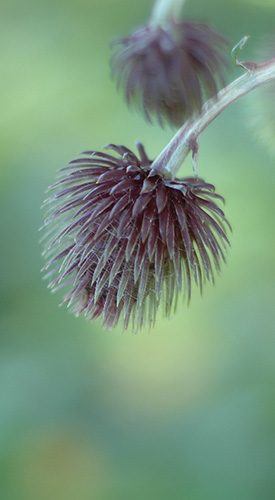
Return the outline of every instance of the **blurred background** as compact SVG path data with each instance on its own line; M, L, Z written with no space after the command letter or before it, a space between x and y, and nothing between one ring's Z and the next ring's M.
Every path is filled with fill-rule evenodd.
M202 298L195 289L189 307L183 304L172 319L164 320L160 311L156 327L150 332L146 329L135 335L118 327L111 331L102 330L100 321L88 322L82 317L77 319L64 308L58 307L63 294L51 295L41 277L42 260L38 229L44 219L40 209L46 188L55 181L56 171L84 149L101 149L108 141L133 148L136 140L143 142L150 157L155 157L172 137L174 132L145 124L142 117L129 111L109 76L110 43L143 23L151 12L151 2L126 0L2 0L0 26L1 93L1 161L0 165L1 241L0 454L0 500L166 500L275 499L275 398L274 287L274 159L252 133L249 107L258 96L252 95L233 105L206 130L200 140L199 173L207 181L213 183L226 200L226 214L233 227L228 260L214 287L207 285ZM209 22L234 45L246 34L252 35L240 59L249 59L260 43L263 34L273 32L275 10L273 0L233 0L229 2L188 0L185 10L187 18ZM190 159L181 169L182 175L192 175ZM234 68L227 81L241 74L241 70Z

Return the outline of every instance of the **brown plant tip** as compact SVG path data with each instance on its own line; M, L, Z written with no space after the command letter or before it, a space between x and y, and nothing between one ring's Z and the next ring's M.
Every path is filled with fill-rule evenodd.
M141 144L137 144L140 158L124 146L107 145L113 154L89 151L84 152L82 157L72 161L62 169L62 178L52 187L54 194L44 203L50 206L50 212L45 221L46 234L43 239L47 241L45 255L48 261L44 269L51 269L47 275L51 280L50 287L55 290L68 285L68 290L63 303L67 303L77 315L83 312L91 320L101 316L105 327L114 327L122 315L125 329L132 317L134 331L146 323L153 324L158 307L162 302L164 315L169 316L172 308L176 306L178 293L182 291L190 299L192 277L201 290L205 280L214 281L214 268L220 271L220 261L225 259L224 251L229 243L225 229L229 225L222 210L215 203L223 198L214 192L214 186L199 179L191 178L167 180L150 168L151 164Z
M256 139L264 145L273 157L275 154L275 82L274 80L260 88L248 98L246 102L247 108L247 122L254 134ZM255 55L257 60L261 61L267 61L275 58L275 35L265 35L263 38Z
M119 88L123 88L129 105L135 104L142 110L149 123L155 117L162 126L167 122L173 126L181 126L186 119L199 110L204 101L217 93L219 85L224 83L223 71L227 64L223 52L227 44L224 38L213 31L210 26L200 23L179 23L169 20L165 28L148 25L135 32L129 37L118 40L114 45L118 47L111 60L112 75L117 79Z

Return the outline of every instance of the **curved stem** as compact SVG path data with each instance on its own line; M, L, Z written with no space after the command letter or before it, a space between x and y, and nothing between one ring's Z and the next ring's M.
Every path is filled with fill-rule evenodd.
M233 103L256 88L275 79L275 58L274 58L259 64L252 62L242 62L241 65L247 69L246 73L231 83L219 92L215 97L210 99L202 106L200 114L192 117L183 125L165 148L156 159L151 166L154 169L160 171L166 178L173 178L176 174L191 149L193 152L193 159L195 160L198 148L197 141L198 137L209 124L228 107ZM194 162L195 172L196 166Z

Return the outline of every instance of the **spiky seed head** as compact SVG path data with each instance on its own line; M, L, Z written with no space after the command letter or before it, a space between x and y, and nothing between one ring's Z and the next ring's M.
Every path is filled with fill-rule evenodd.
M84 152L82 157L72 161L62 169L62 178L51 188L54 193L45 203L50 206L50 212L45 221L45 255L48 261L45 267L51 280L50 288L69 287L63 303L67 303L77 315L83 312L91 320L101 316L105 327L115 326L122 315L126 329L132 316L133 329L138 330L145 322L154 323L158 307L162 303L165 316L169 316L180 292L185 293L190 299L192 278L201 289L205 280L214 281L214 268L220 270L220 261L224 259L224 251L229 243L225 229L229 224L216 202L223 199L215 191L214 186L199 179L191 178L167 180L158 172L151 169L151 164L141 144L138 144L139 158L131 151L123 146L108 145L113 154L90 151Z
M223 54L226 43L225 39L213 31L211 27L205 24L198 23L176 22L171 19L166 22L165 27L148 25L139 29L128 37L119 40L113 44L117 49L111 60L112 74L117 79L119 88L123 88L129 105L136 104L142 111L150 123L154 117L163 125L167 122L173 126L180 126L190 115L199 110L203 102L217 93L219 84L223 82L223 71L227 64Z

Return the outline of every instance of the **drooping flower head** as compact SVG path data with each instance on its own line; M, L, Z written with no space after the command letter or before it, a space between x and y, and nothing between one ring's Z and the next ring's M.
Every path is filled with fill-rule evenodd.
M51 188L55 192L46 202L50 207L50 213L45 222L47 243L45 253L48 262L44 268L51 269L48 275L52 278L50 285L53 289L69 286L64 300L78 316L82 311L90 320L102 316L104 327L115 327L121 315L126 329L132 316L134 329L139 329L145 322L154 323L158 307L162 302L164 314L168 317L176 302L179 291L190 298L192 278L201 289L205 279L214 281L214 268L220 270L220 261L224 259L224 250L229 243L224 229L228 223L223 212L215 203L223 198L215 193L214 186L199 179L191 178L167 180L159 172L150 168L151 163L142 146L138 144L139 158L124 146L108 145L113 154L90 151L84 152L82 157L72 161L62 170L64 176Z
M222 53L226 45L225 39L213 31L208 25L199 23L176 22L172 18L167 20L164 26L149 24L133 33L129 37L118 40L114 45L118 48L111 61L112 73L117 80L119 88L122 87L129 105L136 104L143 112L147 120L151 122L154 117L163 125L166 121L173 126L180 126L190 115L199 110L204 101L217 93L219 84L223 82L223 70L227 64Z

